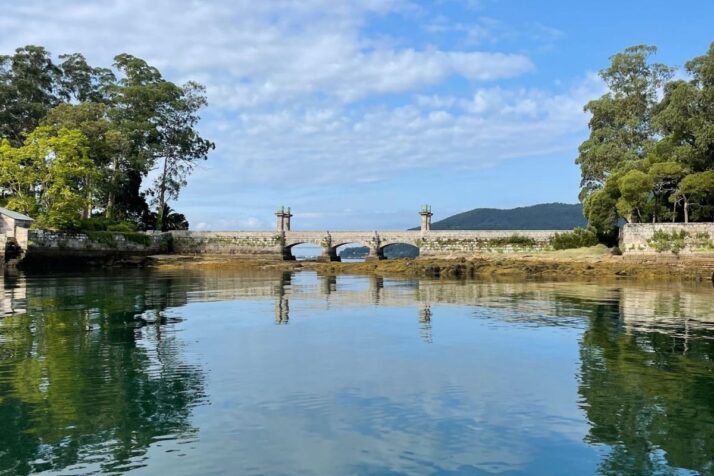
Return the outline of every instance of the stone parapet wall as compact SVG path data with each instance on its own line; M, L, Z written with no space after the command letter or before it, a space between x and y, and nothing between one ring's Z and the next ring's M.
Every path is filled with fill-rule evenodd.
M179 254L205 254L228 255L257 255L283 257L283 244L281 232L213 232L191 231L171 231L173 252Z
M304 242L332 250L341 245L354 243L381 249L392 244L402 243L418 246L423 256L459 256L495 252L504 253L529 252L548 248L550 238L559 231L546 230L464 231L368 231L329 231L245 232L205 232L183 231L171 232L173 240L173 251L178 254L255 255L289 257L291 247Z
M43 230L28 230L26 241L23 246L22 239L17 241L25 251L27 258L50 257L62 258L69 257L96 257L125 255L130 256L164 253L169 251L171 236L166 233L128 233L96 232L78 233Z
M524 253L550 249L550 239L557 233L561 233L568 230L488 230L468 231L446 230L444 231L430 231L423 234L417 245L420 249L420 256L470 256L475 254L492 253Z
M714 223L662 223L650 224L639 223L635 224L625 224L622 229L620 237L620 247L625 255L714 255Z

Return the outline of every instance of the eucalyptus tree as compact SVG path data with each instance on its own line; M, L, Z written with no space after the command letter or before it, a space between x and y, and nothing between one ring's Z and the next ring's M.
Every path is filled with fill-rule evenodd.
M21 145L26 135L36 128L41 120L51 108L57 105L62 101L57 87L61 77L62 71L52 60L50 53L44 47L29 45L24 47L16 49L14 55L0 55L0 137L7 139L15 146Z
M672 75L673 69L663 64L649 62L650 56L657 52L655 46L639 45L628 48L612 57L610 66L600 72L600 76L609 89L607 93L598 99L590 101L584 109L592 114L589 124L591 133L589 138L581 144L576 162L581 168L581 197L585 197L594 190L600 189L610 174L625 163L644 159L656 140L656 133L652 125L653 110L657 102L657 94L660 89Z
M592 113L590 137L581 144L577 161L581 168L582 180L581 198L589 224L601 233L615 226L618 216L630 221L708 221L714 218L714 96L714 42L706 53L687 62L685 68L688 78L671 80L673 68L648 61L656 49L650 46L634 46L612 57L610 66L600 73L610 91L601 97L587 104L585 109Z
M142 59L125 53L115 56L112 69L90 66L83 55L76 53L59 56L57 64L43 47L29 45L16 50L13 55L0 56L0 139L5 141L5 150L26 148L28 138L40 127L49 127L57 138L62 130L78 131L84 138L88 157L97 173L92 175L93 182L83 187L84 201L81 217L86 219L101 214L111 220L130 220L145 228L155 222L162 227L168 201L177 198L196 164L207 157L215 145L198 133L199 111L207 104L204 87L192 81L180 86L164 78L159 70ZM0 181L0 199L16 207L28 195L17 195L17 186ZM157 179L150 185L144 183L151 171L157 171ZM149 209L149 197L156 204L156 213L153 217ZM23 209L32 208L24 203Z

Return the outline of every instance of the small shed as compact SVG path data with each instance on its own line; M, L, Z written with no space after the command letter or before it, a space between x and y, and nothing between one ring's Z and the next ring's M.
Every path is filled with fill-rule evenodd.
M34 220L26 215L0 207L0 234L12 237L15 236L17 228L29 228Z

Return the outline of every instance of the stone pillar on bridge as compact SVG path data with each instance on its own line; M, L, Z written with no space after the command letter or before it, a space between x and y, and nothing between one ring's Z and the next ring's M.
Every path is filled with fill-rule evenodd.
M290 231L291 221L292 216L290 207L285 208L284 206L276 210L276 224L277 230L282 232L286 231Z
M385 259L381 245L381 238L376 230L371 240L368 244L369 251L366 261L381 260Z
M431 219L433 215L431 211L431 207L428 205L424 205L420 211L421 221L421 232L426 232L431 230Z
M341 260L337 253L337 247L333 246L333 242L332 237L329 231L327 231L320 244L321 248L321 255L317 261L336 262L342 261Z

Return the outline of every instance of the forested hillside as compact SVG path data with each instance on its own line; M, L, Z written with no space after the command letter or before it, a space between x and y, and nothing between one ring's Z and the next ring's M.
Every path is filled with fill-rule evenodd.
M582 206L577 204L549 203L511 209L479 208L451 216L432 224L432 229L437 230L534 230L538 229L549 230L563 230L586 226L586 221L583 215Z

